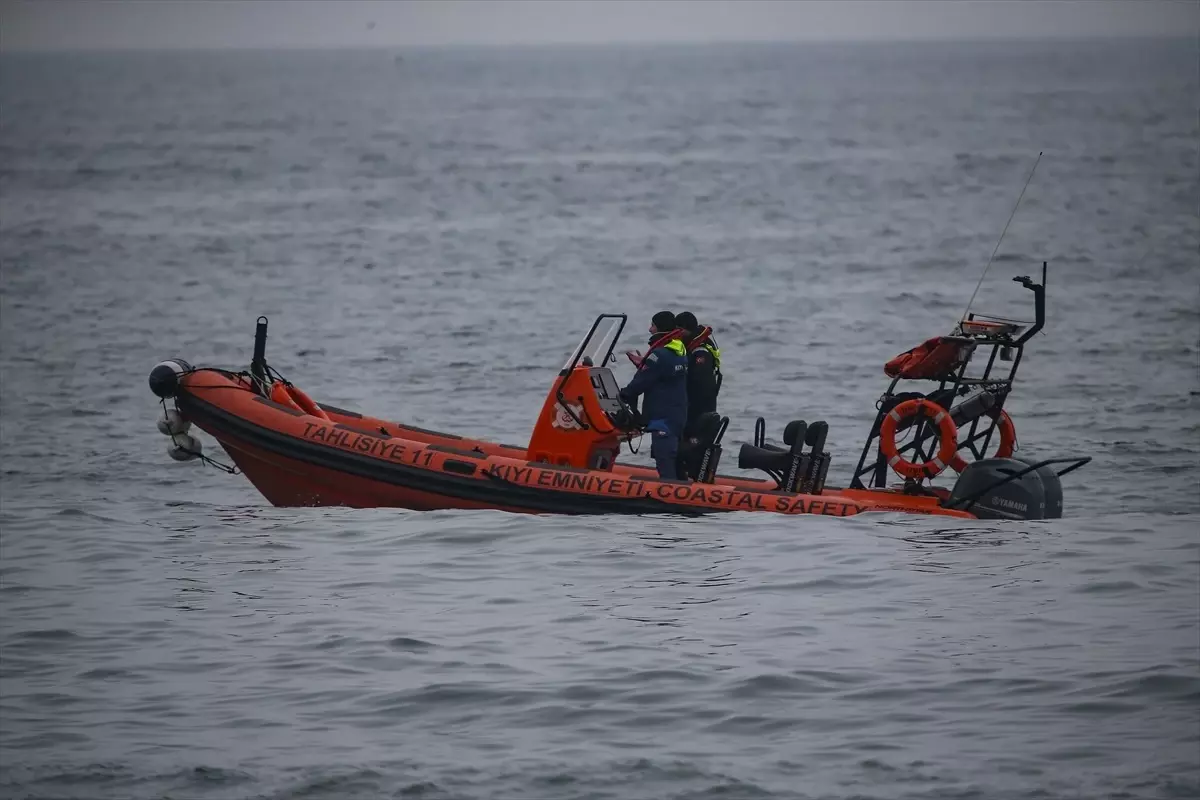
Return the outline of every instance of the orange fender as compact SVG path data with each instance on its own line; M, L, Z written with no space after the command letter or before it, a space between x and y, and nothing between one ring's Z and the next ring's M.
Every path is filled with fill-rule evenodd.
M288 384L286 390L290 397L297 407L305 413L312 416L329 421L328 415L305 393L294 385Z
M273 402L291 409L304 413L304 411L292 398L283 382L277 380L272 383L270 394L270 398Z

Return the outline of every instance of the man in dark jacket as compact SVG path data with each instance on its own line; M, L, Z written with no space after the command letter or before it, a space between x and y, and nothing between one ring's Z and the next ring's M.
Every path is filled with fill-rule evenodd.
M676 326L686 331L688 337L685 346L688 360L687 383L688 413L684 436L690 435L695 422L703 413L715 411L721 382L720 361L720 351L711 337L703 341L696 341L702 330L693 312L680 313L675 320Z
M627 403L633 404L638 396L645 395L642 411L645 427L652 437L651 454L661 478L674 479L678 477L676 461L680 440L687 417L688 404L687 391L687 363L685 345L677 338L660 341L677 327L674 315L668 311L661 311L652 318L649 342L653 348L640 361L637 373L620 394Z

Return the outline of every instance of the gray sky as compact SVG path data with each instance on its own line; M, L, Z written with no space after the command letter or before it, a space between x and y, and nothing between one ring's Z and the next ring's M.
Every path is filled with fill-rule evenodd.
M481 0L0 0L0 48L6 51L59 49L273 47L338 47L473 44L736 41L741 40L856 40L885 39L1200 35L1200 0L845 0Z

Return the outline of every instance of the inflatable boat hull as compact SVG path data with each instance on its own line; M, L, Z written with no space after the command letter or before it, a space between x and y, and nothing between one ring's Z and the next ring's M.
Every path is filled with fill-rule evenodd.
M900 511L974 519L970 513L942 508L937 497L902 494L891 490L825 490L820 496L781 492L769 481L719 475L713 484L663 480L651 469L617 463L610 472L527 461L525 448L464 438L384 421L320 403L326 420L257 395L245 376L214 369L200 369L181 376L175 402L186 418L215 438L266 500L277 506L395 507L418 510L455 509L492 509L523 513L574 514L699 514L733 511L849 516L868 511Z

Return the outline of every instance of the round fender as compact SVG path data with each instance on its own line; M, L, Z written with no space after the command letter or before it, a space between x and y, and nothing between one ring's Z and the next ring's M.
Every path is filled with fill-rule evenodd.
M302 413L306 413L292 397L288 391L286 385L281 381L277 380L272 383L270 391L269 399L276 403L285 407Z
M286 384L285 388L291 400L305 413L312 416L329 421L328 415L304 392L294 385Z

